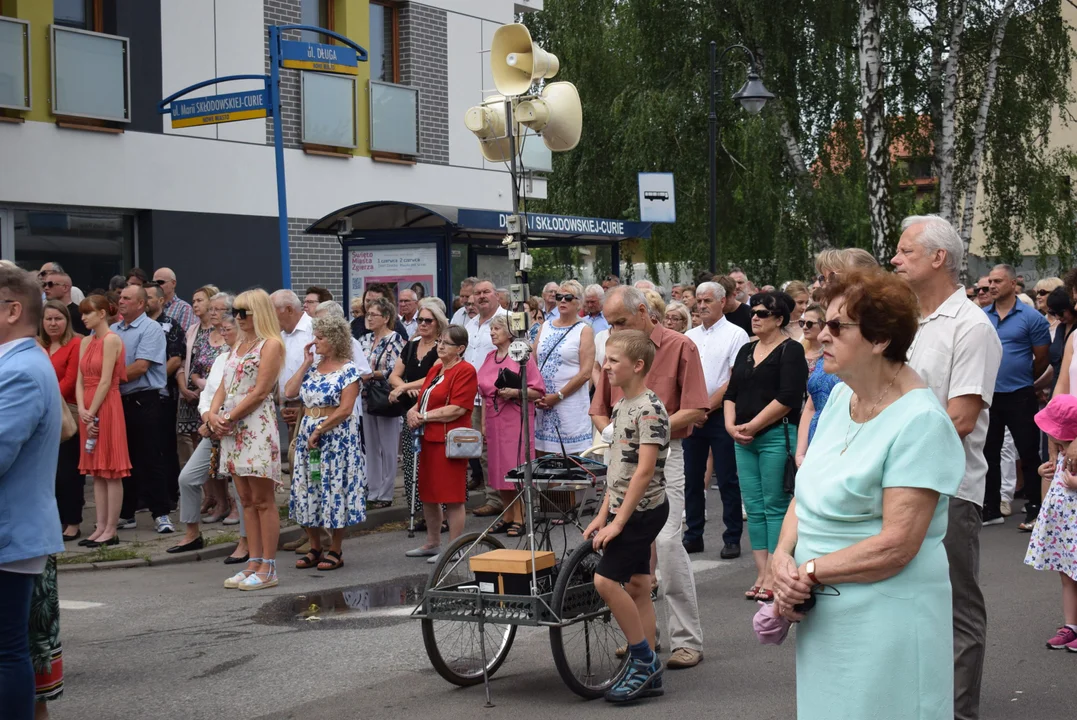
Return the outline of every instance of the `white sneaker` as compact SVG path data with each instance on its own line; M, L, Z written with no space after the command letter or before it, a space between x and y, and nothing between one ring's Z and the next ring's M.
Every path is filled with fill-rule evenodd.
M983 521L982 526L984 527L1004 524L1005 518L1000 516L1000 517L995 518Z
M155 529L158 534L169 534L174 532L174 527L168 515L163 515L155 518Z
M137 522L135 518L126 519L124 518L120 518L117 525L117 529L137 529Z
M1002 501L1000 504L1000 511L1003 517L1008 517L1012 515L1012 510L1011 503L1007 501Z

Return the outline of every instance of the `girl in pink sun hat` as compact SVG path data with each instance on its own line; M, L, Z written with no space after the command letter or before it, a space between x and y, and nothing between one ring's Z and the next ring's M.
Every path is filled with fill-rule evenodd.
M1053 570L1059 573L1062 585L1062 600L1064 623L1046 643L1049 649L1065 649L1077 653L1077 477L1063 468L1064 451L1077 437L1077 397L1063 394L1055 396L1046 407L1035 416L1036 425L1049 437L1050 460L1039 468L1039 475L1051 485L1045 494L1024 562L1038 570Z

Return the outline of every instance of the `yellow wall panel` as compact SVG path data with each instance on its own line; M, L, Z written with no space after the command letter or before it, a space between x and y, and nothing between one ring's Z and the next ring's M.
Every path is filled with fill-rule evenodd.
M368 0L334 0L333 30L351 39L369 51L370 33L370 12ZM370 119L369 104L369 89L370 71L368 63L360 62L358 66L357 83L357 127L358 145L353 151L353 155L369 156Z

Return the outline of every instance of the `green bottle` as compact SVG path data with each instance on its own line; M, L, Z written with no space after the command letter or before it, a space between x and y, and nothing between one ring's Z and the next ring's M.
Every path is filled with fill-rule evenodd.
M321 483L321 452L319 448L310 449L308 466L309 472L309 481L312 483Z

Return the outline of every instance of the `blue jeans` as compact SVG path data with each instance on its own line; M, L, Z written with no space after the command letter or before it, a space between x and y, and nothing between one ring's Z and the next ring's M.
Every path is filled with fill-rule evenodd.
M703 427L694 428L692 434L682 442L685 466L685 499L687 526L683 538L687 542L703 539L705 523L706 490L709 478L705 477L708 454L713 454L715 471L723 507L723 541L727 544L740 544L743 526L741 507L741 496L733 441L724 427L724 418L720 412L713 413Z
M31 597L35 575L15 573L0 570L0 714L7 720L30 720L34 717L35 679L29 651L29 620Z

